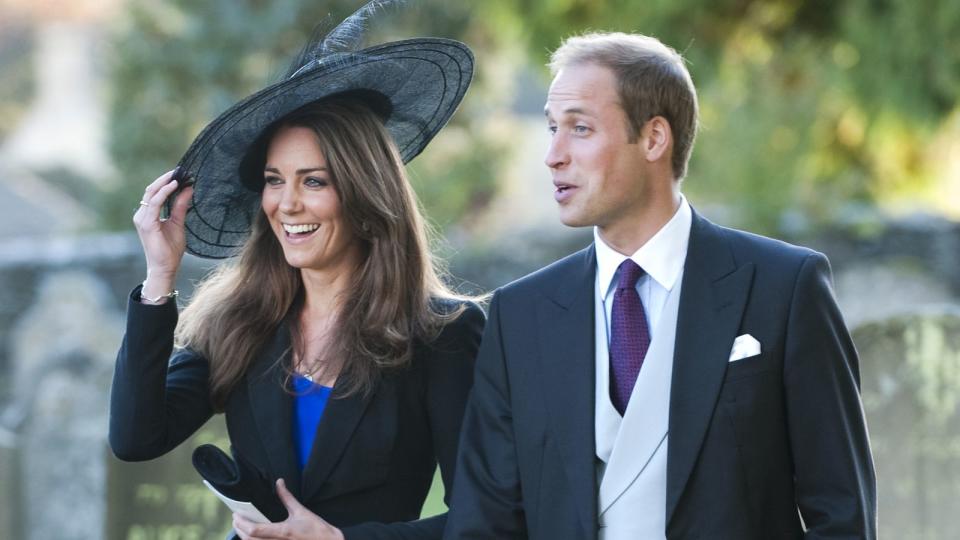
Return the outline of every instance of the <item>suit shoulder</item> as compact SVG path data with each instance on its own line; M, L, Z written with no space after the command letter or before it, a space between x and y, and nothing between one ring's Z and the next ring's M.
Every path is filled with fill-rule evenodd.
M525 296L532 293L555 289L562 280L585 265L595 264L592 244L582 249L558 260L529 274L500 287L498 291L501 295L514 296Z
M744 231L723 227L719 227L723 235L727 240L735 257L739 263L751 262L761 267L771 267L777 269L798 268L811 256L826 259L823 254L810 248L793 244L780 240Z

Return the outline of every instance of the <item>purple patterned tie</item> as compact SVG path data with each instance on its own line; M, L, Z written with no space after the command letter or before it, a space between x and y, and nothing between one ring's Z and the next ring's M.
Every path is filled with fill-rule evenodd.
M629 399L650 343L650 337L643 305L636 289L636 283L645 272L632 259L626 259L619 267L619 282L613 299L610 346L610 395L614 406L622 416L625 413Z

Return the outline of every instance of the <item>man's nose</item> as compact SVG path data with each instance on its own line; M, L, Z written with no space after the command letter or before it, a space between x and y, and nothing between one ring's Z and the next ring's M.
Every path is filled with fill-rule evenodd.
M569 156L563 136L557 134L552 137L543 162L551 169L559 168L565 165L569 162Z

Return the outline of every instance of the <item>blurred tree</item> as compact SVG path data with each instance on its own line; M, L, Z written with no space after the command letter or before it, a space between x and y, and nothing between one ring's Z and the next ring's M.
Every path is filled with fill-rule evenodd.
M494 193L499 163L517 147L476 129L511 98L511 70L541 66L563 37L591 29L637 31L659 37L685 54L700 93L703 125L685 188L697 202L728 210L731 223L771 233L789 232L886 208L908 206L921 197L938 209L960 211L960 205L936 196L946 183L954 183L945 154L951 145L931 145L931 141L956 138L947 119L960 114L957 98L960 90L960 4L947 0L850 0L842 3L825 0L655 0L640 3L632 0L491 0L481 3L422 0L388 18L389 25L374 28L374 40L429 34L461 38L478 52L478 80L453 123L411 168L416 186L432 219L445 227L482 208ZM336 22L360 5L359 0L333 0L321 3L210 0L206 2L130 0L128 16L118 35L115 61L112 152L125 178L123 190L107 200L116 210L102 213L112 225L126 227L129 209L144 184L170 167L204 124L242 96L271 81L328 9Z
M960 76L960 4L949 0L851 0L843 3L824 0L656 0L642 3L629 0L490 0L483 4L483 17L494 22L503 37L525 45L535 65L542 65L564 37L596 29L645 33L659 38L684 53L700 93L703 126L685 187L699 201L726 207L733 223L775 234L852 216L880 205L891 206L959 181L944 164L946 156L929 149L930 141L947 130L949 114L958 112ZM941 202L940 209L960 211L960 206Z
M148 182L173 167L191 140L210 120L241 98L277 80L325 15L334 25L363 4L357 0L332 0L324 2L303 2L295 0L211 0L203 2L184 0L130 0L125 18L116 34L113 60L110 151L123 177L118 189L104 197L102 214L106 227L129 228L129 211ZM492 193L495 172L486 165L495 161L487 158L502 150L469 130L459 130L468 143L458 145L459 150L443 159L429 159L434 147L443 146L444 132L420 159L432 162L432 167L418 167L414 178L423 202L436 223L446 224L473 210ZM371 27L370 43L419 35L461 37L471 31L469 6L426 0L406 9L382 15ZM464 104L465 112L455 116L452 123L464 125L471 105ZM476 83L469 96L475 102L483 99ZM472 162L479 167L465 168L463 164Z

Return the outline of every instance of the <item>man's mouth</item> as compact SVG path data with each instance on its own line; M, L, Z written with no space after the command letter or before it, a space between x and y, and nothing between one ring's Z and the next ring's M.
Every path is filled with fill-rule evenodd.
M555 187L554 198L559 203L563 203L567 201L572 195L573 191L575 191L578 187L573 185L557 182L554 183Z

